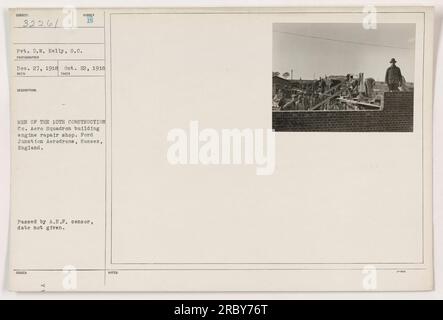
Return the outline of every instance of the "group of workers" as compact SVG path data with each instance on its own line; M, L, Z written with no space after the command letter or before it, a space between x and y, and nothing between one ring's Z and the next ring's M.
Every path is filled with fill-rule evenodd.
M335 88L340 87L341 92L347 97L351 99L364 96L367 97L372 97L375 84L375 80L371 78L364 79L362 72L357 79L349 73L344 80L338 80L327 76L311 82L296 82L290 87L282 87L278 89L273 98L273 103L274 107L280 110L295 110L299 111L316 109L317 110L339 110L343 105L337 102L329 101L323 104L320 102L324 101L333 94ZM396 60L393 57L390 62L391 66L387 69L385 79L389 91L398 91L405 86L405 82L400 69L396 64Z

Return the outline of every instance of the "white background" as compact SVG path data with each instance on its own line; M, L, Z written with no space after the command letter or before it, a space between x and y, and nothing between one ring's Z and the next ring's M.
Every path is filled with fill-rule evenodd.
M255 1L240 0L232 1L197 1L163 0L151 1L135 0L73 1L26 1L2 0L1 6L2 12L0 16L0 282L1 286L0 299L109 299L113 298L128 299L443 299L443 185L443 152L442 143L443 137L442 90L436 90L443 87L443 82L441 68L443 54L440 49L441 27L441 22L443 14L443 0L427 1L371 1L351 0L345 1L337 0L309 1L305 0L293 1L273 1L269 0ZM338 6L391 5L426 5L435 6L435 42L434 46L435 60L434 88L436 88L434 95L434 218L435 290L431 292L413 293L274 293L215 293L211 294L193 293L180 294L176 293L163 294L159 293L98 293L20 294L8 292L6 286L7 255L9 220L9 145L9 94L7 60L7 45L9 41L7 31L7 7L49 7L75 6L92 7L110 7L187 6L291 6Z

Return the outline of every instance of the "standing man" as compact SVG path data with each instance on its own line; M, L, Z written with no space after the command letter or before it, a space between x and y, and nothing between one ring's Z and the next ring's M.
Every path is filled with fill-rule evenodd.
M389 91L399 91L399 88L402 84L402 76L400 68L396 66L396 62L397 62L393 57L390 62L391 66L387 69L385 78L385 82L386 82L389 88Z

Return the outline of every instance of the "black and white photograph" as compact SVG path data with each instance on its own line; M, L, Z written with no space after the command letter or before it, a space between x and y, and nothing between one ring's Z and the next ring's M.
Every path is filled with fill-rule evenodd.
M273 28L273 52L272 97L273 127L275 131L351 131L355 132L376 131L413 132L413 107L415 52L415 24L380 23L370 26L359 23L274 23Z

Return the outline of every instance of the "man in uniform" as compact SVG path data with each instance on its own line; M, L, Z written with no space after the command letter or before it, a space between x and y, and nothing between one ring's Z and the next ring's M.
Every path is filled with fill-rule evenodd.
M399 88L402 84L402 76L400 68L396 66L396 61L393 57L390 62L391 66L387 69L385 78L385 82L386 82L389 88L389 91L399 91Z

